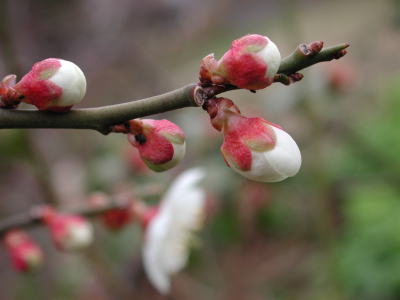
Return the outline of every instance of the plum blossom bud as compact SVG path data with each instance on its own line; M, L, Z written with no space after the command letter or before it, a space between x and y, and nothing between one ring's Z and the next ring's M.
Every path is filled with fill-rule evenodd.
M194 168L183 173L174 181L162 200L160 206L145 210L141 209L141 219L144 226L145 233L143 247L143 262L146 273L150 281L157 290L163 294L167 294L170 289L170 277L185 267L187 261L190 243L193 239L193 233L201 228L205 209L205 191L197 185L205 175L204 171L199 168Z
M49 209L49 211L45 213L43 217L43 221L47 226L50 231L51 236L54 242L56 247L60 250L65 251L71 251L83 248L89 246L93 239L93 228L90 222L81 216L64 214L53 211Z
M121 229L131 222L133 218L132 204L134 203L127 203L126 207L117 208L106 211L99 216L104 225L108 228L116 231ZM109 196L105 194L100 192L96 192L89 196L89 201L92 206L100 208L105 206L112 202Z
M4 243L12 261L13 265L16 270L23 272L27 272L35 270L42 265L43 259L43 254L40 247L24 232L20 230L12 230L5 235L4 239Z
M243 116L237 112L234 105L231 100L224 98L213 98L208 101L207 110L210 114L211 121L215 128L222 130L224 137L224 141L221 147L221 151L228 166L243 176L254 181L269 182L278 182L295 175L299 171L301 164L301 155L298 147L294 140L279 126L261 118L250 118Z
M128 140L133 146L137 148L142 159L147 166L154 171L159 172L167 170L177 165L182 159L185 153L185 138L183 130L175 124L167 120L140 119L130 120L129 125L130 132L128 135Z
M83 98L86 92L86 79L81 69L74 63L62 59L52 58L48 58L33 65L32 70L23 77L13 88L23 99L24 102L34 105L40 110L63 112L70 110L72 106L80 102Z
M240 88L252 90L262 89L272 84L274 77L278 70L281 62L281 55L276 45L268 37L256 34L250 34L233 41L230 49L226 52L220 60L216 61L213 54L208 55L202 60L200 70L200 81L205 84L229 84Z

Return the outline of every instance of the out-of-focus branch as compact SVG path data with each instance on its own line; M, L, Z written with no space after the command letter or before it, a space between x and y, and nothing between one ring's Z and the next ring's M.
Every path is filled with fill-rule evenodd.
M42 224L42 215L43 217L42 208L44 206L37 206L32 208L28 211L23 213L12 215L6 218L0 219L0 236L4 235L8 231L15 228L24 229L33 227ZM124 198L125 199L113 199L106 203L100 206L87 205L83 206L78 206L73 208L69 208L63 209L60 211L67 213L79 215L89 217L94 217L110 210L117 209L128 208L132 204L132 200Z
M77 109L64 113L55 113L32 110L12 110L0 109L0 129L9 128L47 128L90 129L98 131L103 134L109 134L113 125L122 124L127 121L132 119L173 110L185 107L202 106L207 99L226 91L236 89L234 86L212 86L203 88L193 83L179 89L160 95L148 98L125 103L95 108ZM315 42L308 45L302 44L290 55L282 60L281 65L278 71L277 81L287 84L291 81L296 81L302 79L296 72L314 64L321 62L339 58L346 54L346 48L350 45L346 44L342 44L324 49L322 49L323 42Z

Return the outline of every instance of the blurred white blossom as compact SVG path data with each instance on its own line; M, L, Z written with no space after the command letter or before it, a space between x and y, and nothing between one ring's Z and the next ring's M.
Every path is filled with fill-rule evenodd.
M158 212L150 221L145 233L145 239L143 247L143 257L145 270L150 281L157 290L163 294L167 294L170 289L170 276L179 271L184 267L187 261L190 241L192 240L194 231L199 230L202 225L205 201L205 193L203 189L198 186L199 181L205 176L205 172L199 168L193 168L183 173L174 181L162 200Z

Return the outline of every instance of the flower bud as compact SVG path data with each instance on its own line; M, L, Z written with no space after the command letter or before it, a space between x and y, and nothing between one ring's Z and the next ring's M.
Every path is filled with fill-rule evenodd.
M211 83L216 84L229 84L240 88L252 90L262 89L273 83L273 79L279 68L281 61L281 55L276 45L268 37L256 34L249 34L234 41L229 49L217 63L213 54L208 55L202 60L200 70L200 82L207 84Z
M24 232L20 230L12 230L5 235L4 240L5 245L14 266L16 270L23 272L27 272L35 270L42 265L43 259L43 255L41 250L39 246Z
M47 225L51 235L56 247L60 250L65 251L71 251L86 247L92 242L93 238L93 228L91 224L84 218L80 216L76 215L70 215L58 213L52 211L44 216L43 220Z
M207 106L207 111L212 112L216 111L218 112L210 115L212 124L218 124L217 129L222 127L224 137L224 141L221 147L221 151L227 164L238 173L245 177L255 181L268 182L279 182L298 173L301 163L301 155L298 147L294 140L282 128L277 125L260 118L248 118L243 116L234 109L234 104L228 105L232 101L225 98L215 98L210 100Z
M133 214L131 206L133 206L128 204L125 207L117 208L106 211L99 216L101 220L106 227L112 230L119 230L124 227L131 222L133 218ZM105 206L111 202L110 198L105 194L100 192L96 192L91 195L89 199L90 204L96 207L100 208Z
M80 102L83 98L86 92L86 79L81 69L72 62L60 59L53 58L49 58L34 64L31 71L24 76L13 88L22 97L24 102L34 105L40 110L63 112L70 110L72 106Z
M177 165L185 155L185 139L183 130L175 124L167 120L136 119L129 122L131 133L128 134L128 140L133 146L137 148L142 159L147 166L154 171L159 172L167 170Z

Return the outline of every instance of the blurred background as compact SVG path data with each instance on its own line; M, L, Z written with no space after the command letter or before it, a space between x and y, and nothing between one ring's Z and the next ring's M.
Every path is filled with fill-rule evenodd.
M290 54L299 43L323 39L327 46L350 41L349 53L343 59L313 66L303 71L305 79L289 87L277 84L254 94L244 91L226 93L247 116L261 116L282 126L299 144L303 157L303 165L298 175L281 183L263 184L248 181L227 168L219 152L222 138L209 124L208 115L199 108L188 108L156 116L174 121L186 131L188 149L184 162L170 171L160 174L142 169L124 135L103 136L97 132L73 130L0 130L0 218L26 211L34 204L51 203L67 206L83 202L91 191L113 193L129 188L145 201L156 202L176 174L189 167L201 165L207 169L207 221L185 270L174 277L171 297L161 297L148 283L140 262L141 231L135 224L114 234L96 223L96 244L86 251L74 254L56 252L44 228L29 231L43 247L46 257L44 268L33 274L21 275L13 270L4 248L0 247L0 300L58 299L227 299L231 300L288 299L400 299L400 48L400 1L357 0L353 1L179 0L118 1L96 0L0 0L0 73L22 75L29 71L33 63L49 57L58 57L73 61L83 69L88 81L88 93L80 107L93 107L156 95L196 81L200 59L213 51L218 59L229 47L232 40L248 33L268 35L279 46L282 56Z

